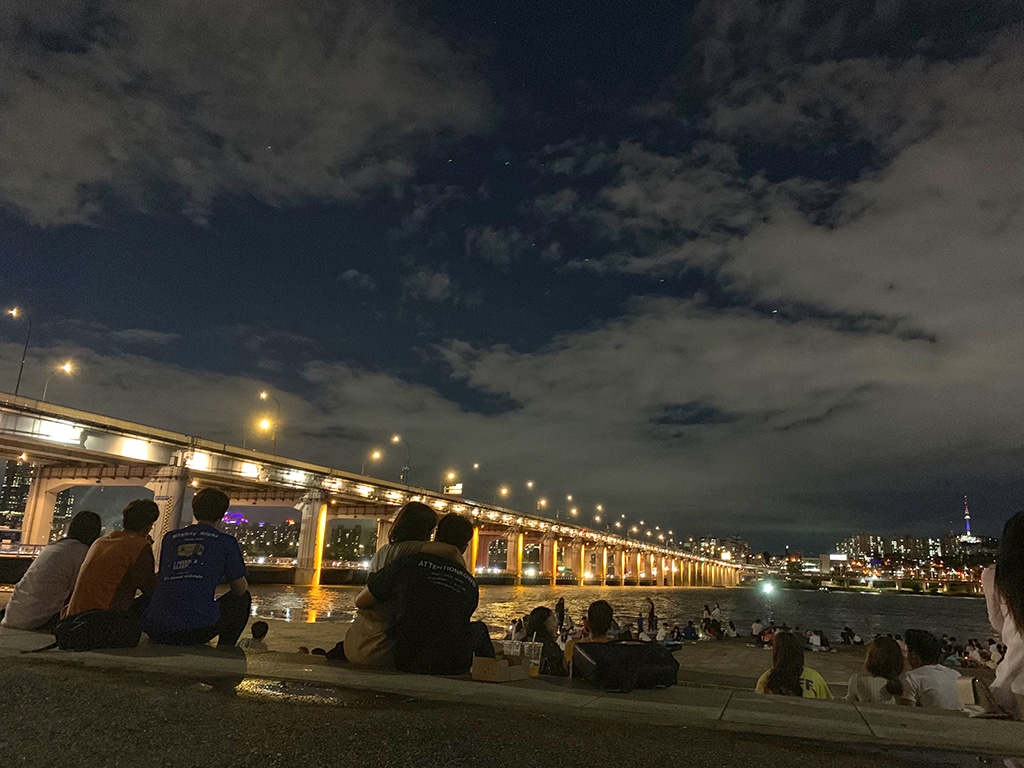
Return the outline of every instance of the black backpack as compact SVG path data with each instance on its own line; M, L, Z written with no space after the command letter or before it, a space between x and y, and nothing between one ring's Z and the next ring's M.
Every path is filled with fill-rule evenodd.
M100 649L125 648L133 648L139 644L142 630L140 617L127 612L97 609L64 618L59 621L54 630L57 647L63 650L84 651Z
M574 676L584 679L603 690L617 692L629 692L636 688L658 688L676 685L679 664L668 649L657 642L618 642L614 643L577 643L574 647L573 656Z

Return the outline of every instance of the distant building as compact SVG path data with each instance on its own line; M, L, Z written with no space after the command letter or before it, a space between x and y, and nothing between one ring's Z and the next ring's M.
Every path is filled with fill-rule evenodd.
M75 497L73 488L58 492L54 512L53 521L51 527L50 542L55 541L63 537L72 517L74 513Z
M30 487L34 476L35 466L28 462L17 460L8 460L6 464L3 483L0 487L0 527L20 528L24 516Z

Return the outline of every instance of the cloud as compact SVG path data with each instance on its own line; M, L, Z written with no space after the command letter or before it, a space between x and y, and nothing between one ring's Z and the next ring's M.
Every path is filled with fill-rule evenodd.
M488 90L432 27L391 3L350 2L340 6L322 2L239 0L207 5L175 0L153 8L115 0L98 9L86 0L66 0L57 6L18 0L5 14L0 39L6 54L0 67L0 94L6 115L0 126L0 201L29 221L44 225L95 221L111 198L137 208L162 206L169 194L192 219L204 220L215 197L222 194L248 195L274 205L290 205L313 199L346 199L376 185L402 180L412 173L412 151L426 139L477 131L486 125Z
M465 237L465 251L468 258L478 258L500 267L507 267L518 253L528 246L524 234L516 227L496 228L488 225L481 227L475 227L468 230Z
M442 302L454 297L455 286L451 278L446 272L434 270L428 267L422 267L406 278L403 283L404 295L408 298L436 302Z
M373 292L376 288L376 283L372 277L355 269L348 269L338 276L339 281L348 286L357 290L368 292Z

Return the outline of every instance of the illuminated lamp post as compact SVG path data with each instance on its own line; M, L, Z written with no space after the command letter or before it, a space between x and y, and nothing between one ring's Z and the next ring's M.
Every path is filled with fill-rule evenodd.
M379 461L383 456L383 452L375 448L372 452L367 455L364 455L361 466L360 474L365 476L365 471L366 459L368 458L373 461Z
M47 396L48 386L54 374L61 372L70 376L73 370L73 366L71 361L68 361L63 364L54 368L45 381L41 402L45 402Z
M275 396L271 395L265 390L260 392L260 399L265 401L269 399L273 400L276 405L276 412L273 424L272 439L273 452L276 456L276 443L281 410L281 405L279 400ZM261 428L266 429L268 427L263 427L261 421ZM267 421L265 418L263 421Z
M20 385L22 378L23 371L27 356L27 350L29 346L32 324L30 316L16 306L6 312L13 318L25 317L27 328L19 370L14 395L17 396L20 390Z
M410 463L411 449L409 443L398 434L394 434L391 439L393 444L403 443L406 448L406 458L405 463L401 470L400 480L403 484L408 485L408 476L410 468Z

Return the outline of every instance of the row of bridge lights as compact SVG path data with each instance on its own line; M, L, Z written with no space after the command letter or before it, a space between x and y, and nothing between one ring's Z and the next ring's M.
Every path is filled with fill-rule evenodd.
M266 390L259 392L260 401L274 401L275 407L274 419L264 415L255 424L262 433L270 435L274 453L276 452L281 413L281 404L279 399ZM14 394L18 396L30 341L32 324L30 316L20 308L14 307L6 312L13 319L24 319L26 323L26 334ZM411 446L399 433L391 436L391 443L405 446L405 462L401 470L400 481L407 485L410 466ZM613 527L619 532L639 534L646 522L642 520L630 527L623 513L617 521L605 523L608 531ZM74 373L74 363L70 359L52 370L45 381L41 401L45 403L50 382L54 374L61 373L69 376ZM644 529L645 536L663 543L668 539L669 543L674 543L674 533L670 530L665 535L659 525L652 529ZM580 509L575 503L573 494L567 494L565 498L568 505L567 510L571 520L576 521L580 520ZM510 485L500 485L495 492L491 502L506 501L512 493ZM379 449L374 449L364 457L359 474L365 474L367 459L376 462L381 460L385 454ZM448 470L443 474L440 490L444 491L445 483L452 486L459 477L454 470ZM594 508L593 522L598 525L605 521L604 506L597 503ZM537 497L535 511L540 515L549 505L546 497ZM533 491L536 484L531 479L524 484L528 491ZM483 471L479 462L472 464L474 471ZM560 519L561 508L555 508L555 518ZM248 435L243 431L243 448Z

